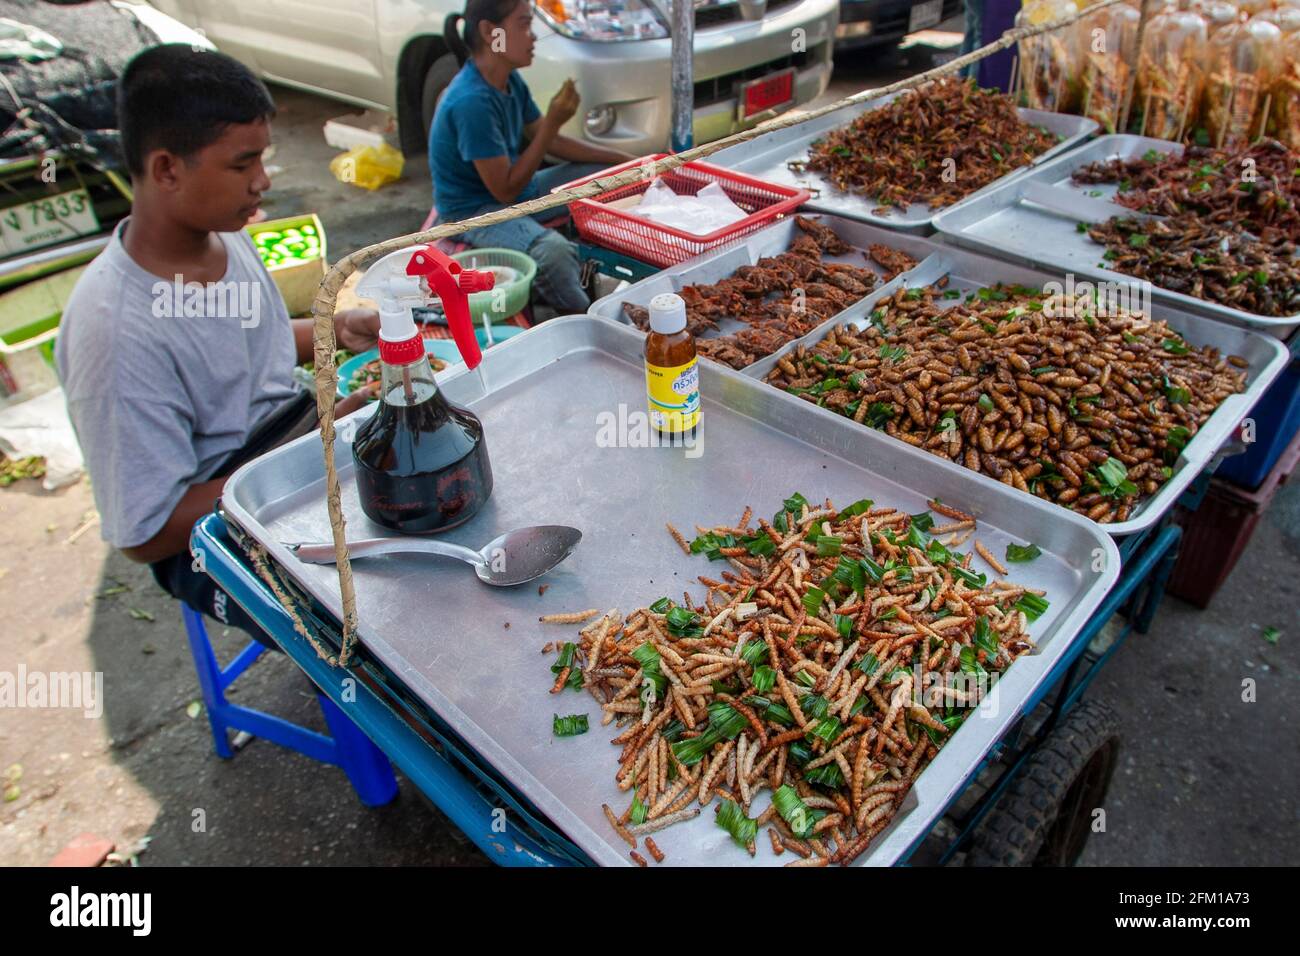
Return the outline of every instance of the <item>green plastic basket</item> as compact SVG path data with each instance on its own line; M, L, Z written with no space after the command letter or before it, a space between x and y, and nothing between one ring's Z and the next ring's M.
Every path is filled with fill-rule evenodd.
M529 302L531 284L536 274L536 262L526 254L508 248L473 248L451 256L466 268L484 270L488 269L513 270L514 276L503 283L499 273L497 284L493 290L471 294L468 299L472 322L483 325L483 316L488 313L494 323L506 320L523 310ZM493 310L494 301L498 302L498 308Z

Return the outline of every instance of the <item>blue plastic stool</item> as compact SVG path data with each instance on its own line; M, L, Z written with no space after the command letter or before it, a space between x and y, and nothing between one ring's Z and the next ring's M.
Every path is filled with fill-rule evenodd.
M317 697L331 737L312 731L281 718L227 701L223 692L267 649L255 640L249 643L224 670L219 666L209 640L202 614L182 602L182 613L213 737L216 753L227 760L233 756L227 736L228 729L241 730L291 749L320 762L340 767L347 775L362 803L372 807L387 804L397 796L398 787L391 765L385 755L328 696L317 691Z

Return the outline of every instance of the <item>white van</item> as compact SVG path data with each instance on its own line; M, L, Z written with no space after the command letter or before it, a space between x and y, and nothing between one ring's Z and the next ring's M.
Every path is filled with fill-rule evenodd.
M153 5L201 32L221 50L241 60L265 78L363 106L396 112L403 151L412 155L426 152L428 127L438 97L459 68L441 34L445 17L464 8L461 0L154 0ZM639 155L668 149L670 134L670 0L540 0L534 3L535 61L522 75L542 108L567 77L573 77L582 100L580 111L562 132ZM694 89L694 139L698 143L719 138L821 95L829 81L840 0L695 0Z

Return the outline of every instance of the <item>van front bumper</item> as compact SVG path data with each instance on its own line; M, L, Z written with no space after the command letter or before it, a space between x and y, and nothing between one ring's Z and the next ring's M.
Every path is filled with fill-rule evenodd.
M639 155L668 150L671 136L671 39L603 43L569 39L534 21L539 34L533 64L522 73L543 112L553 94L569 76L574 79L582 101L576 116L563 129L564 134ZM693 131L695 144L715 140L770 118L771 111L742 121L737 90L745 82L790 68L794 69L794 100L787 108L805 104L825 92L831 75L834 34L839 8L838 0L804 0L757 21L733 23L717 28L696 30L694 49L695 101ZM587 129L584 120L588 110L601 106L613 107L616 117L610 130L598 135Z

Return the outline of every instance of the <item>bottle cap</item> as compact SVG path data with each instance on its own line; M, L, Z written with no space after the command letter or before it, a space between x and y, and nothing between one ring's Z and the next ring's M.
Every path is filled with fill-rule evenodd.
M405 364L419 360L424 355L424 345L409 308L381 298L379 311L381 323L378 345L381 361L391 365Z
M687 320L685 303L681 296L675 293L662 293L652 298L649 303L649 319L651 328L655 333L671 335L682 331L686 328Z

